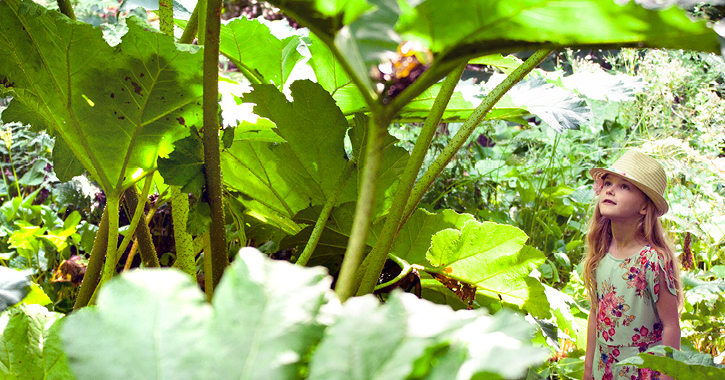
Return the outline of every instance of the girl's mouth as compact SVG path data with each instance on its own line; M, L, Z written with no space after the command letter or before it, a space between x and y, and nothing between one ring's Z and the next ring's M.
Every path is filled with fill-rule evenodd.
M606 199L608 200L605 200L601 203L605 204L609 204L616 205L616 202Z

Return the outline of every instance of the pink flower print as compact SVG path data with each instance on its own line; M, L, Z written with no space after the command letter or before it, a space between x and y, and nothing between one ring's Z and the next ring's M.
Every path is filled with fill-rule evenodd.
M632 341L634 342L638 342L640 338L640 335L636 334L632 336Z
M654 285L654 293L655 295L659 295L659 283L658 283Z
M641 335L646 336L648 335L649 331L645 326L642 326L639 331Z
M643 380L653 380L654 371L648 368L643 368L639 370L640 374L640 379Z
M619 172L620 175L624 177L627 177L627 174L624 172Z
M602 332L602 335L605 341L608 341L610 337L607 331L603 331L605 332Z
M617 357L618 356L620 355L620 352L618 348L615 348L612 352L613 356Z

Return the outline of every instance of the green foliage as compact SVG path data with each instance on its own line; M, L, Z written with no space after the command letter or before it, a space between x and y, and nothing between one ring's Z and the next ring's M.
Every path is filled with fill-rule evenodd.
M73 22L31 3L8 0L0 4L2 28L20 30L18 26L23 25L22 32L9 35L0 46L0 54L9 58L9 63L3 66L2 74L13 85L10 90L14 100L3 113L3 119L47 129L63 139L75 156L107 192L116 196L126 187L137 179L139 169L147 173L155 169L157 155L165 156L173 150L173 142L188 134L188 127L200 119L198 102L201 95L201 77L196 67L200 67L201 55L178 51L169 37L146 32L140 22L129 22L129 30L118 47L112 48L103 40L100 31L87 24ZM27 46L22 55L14 47L19 45Z
M0 375L7 379L74 379L61 343L60 337L61 321L65 315L60 313L50 312L40 305L19 305L0 314Z
M224 181L230 186L252 197L281 217L292 218L297 212L314 204L323 204L347 163L343 142L347 122L329 95L318 85L308 81L297 81L291 87L294 102L290 102L272 85L255 85L255 90L244 96L244 101L256 103L254 112L275 122L277 127L264 134L235 133L235 140L231 147L222 153L222 169L225 174ZM347 202L355 199L355 180L348 182L348 187L340 197L339 202Z
M712 356L691 350L687 350L679 351L667 346L656 346L637 356L622 361L617 364L622 365L634 365L640 368L650 368L661 372L679 380L689 380L722 378L725 374L725 369L723 366L714 364Z
M300 45L300 38L296 36L290 36L281 40L272 35L268 27L258 20L247 20L243 18L238 18L229 23L222 26L220 34L220 52L230 59L240 70L251 83L268 84L274 84L280 88L285 85L293 69L303 58L296 48Z
M549 306L545 296L543 287L538 280L529 276L533 269L543 262L543 254L534 248L523 246L527 238L524 232L515 227L488 222L481 223L470 219L459 229L445 229L433 235L430 248L425 256L433 266L449 274L449 276L475 285L477 293L486 301L479 301L483 306L499 301L520 307L537 317L545 318L550 316Z
M354 299L342 306L337 302L329 289L331 279L320 268L305 268L267 259L254 249L244 249L222 279L211 305L205 303L203 295L187 277L175 271L149 270L128 273L111 282L101 291L97 308L82 310L66 318L62 332L65 350L75 373L81 379L102 377L106 379L147 378L203 378L211 371L219 378L240 378L289 379L306 377L314 379L346 379L350 377L404 379L415 373L418 378L468 378L483 371L514 377L521 375L528 365L540 363L544 358L541 351L525 344L530 332L529 324L509 312L491 317L481 311L458 312L417 299L411 295L394 294L384 306L371 296ZM105 338L88 344L97 335Z

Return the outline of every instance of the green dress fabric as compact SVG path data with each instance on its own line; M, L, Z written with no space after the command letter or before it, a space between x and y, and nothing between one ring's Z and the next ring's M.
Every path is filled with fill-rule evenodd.
M661 344L663 326L655 306L660 292L659 271L663 269L667 290L676 295L675 279L671 268L664 268L664 257L650 246L645 246L640 252L625 259L617 259L608 254L600 261L596 270L597 296L597 316L596 321L597 341L593 369L593 378L599 380L642 380L659 379L659 372L630 366L615 366L617 362L645 351L652 346Z

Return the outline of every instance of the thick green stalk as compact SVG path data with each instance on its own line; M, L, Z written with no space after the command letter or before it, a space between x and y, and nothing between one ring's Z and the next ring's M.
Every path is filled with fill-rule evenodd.
M107 197L107 208L109 209L108 218L108 242L106 246L106 258L103 269L101 278L97 287L91 299L91 303L93 303L99 290L105 282L111 279L115 274L115 267L117 263L117 252L119 221L119 215L118 213L120 201L118 194L109 194Z
M211 249L210 248L211 243L210 240L210 235L207 231L202 234L203 248L204 258L203 262L204 272L204 287L206 297L208 302L211 302L214 292L213 279L211 275L212 269Z
M333 188L333 192L326 201L317 220L309 239L302 253L296 263L303 266L307 264L318 243L330 214L349 178L355 166L355 162L350 160L341 174L338 180Z
M537 51L518 67L502 82L489 93L466 121L459 131L451 140L414 187L408 200L398 229L402 228L412 214L422 198L434 181L462 146L479 123L505 93L512 87L521 80L549 55L552 50L543 49Z
M396 189L394 199L384 224L381 234L372 250L365 259L358 272L358 278L362 277L357 295L361 295L371 293L376 285L391 246L397 234L400 219L404 211L404 207L412 189L423 161L448 103L467 64L462 64L449 74L443 83L430 112L418 137Z
M192 236L186 231L189 209L189 201L188 194L181 192L179 186L170 186L171 204L171 208L174 231L174 236L176 252L176 258L173 267L181 270L189 275L196 280L196 272L195 253L193 250Z
M144 222L138 222L134 233L138 247L137 248L141 258L143 267L149 268L152 267L159 267L158 257L152 239L148 226L148 221L152 215L151 211L144 219ZM124 191L124 198L128 209L137 209L139 202L139 197L138 192L135 186L132 186Z
M192 14L178 42L181 43L188 44L192 42L197 33L198 28L199 24L199 10L201 2L198 2L194 9Z
M103 266L101 277L97 284L89 301L89 304L94 304L99 291L103 284L115 275L115 265L117 262L117 252L119 221L119 209L120 199L119 195L107 195L106 206L110 211L107 216L108 222L108 229L106 247L105 262Z
M74 305L74 311L87 306L96 288L103 266L106 248L108 241L108 205L104 209L102 216L91 252L87 268Z
M364 248L369 228L375 191L377 187L379 172L387 129L392 116L386 113L373 113L368 130L366 155L355 213L353 225L335 291L342 303L357 292L356 273L364 257Z
M208 200L211 211L210 241L211 247L211 273L204 273L212 276L212 281L214 288L218 285L224 270L229 265L227 248L221 175L219 135L219 109L218 77L221 0L208 0L206 10L206 39L204 47L204 72L203 77L204 83L203 102L204 140L204 158Z
M173 22L173 0L158 0L159 8L159 15L160 31L164 34L168 36L173 36L173 31L174 27Z
M134 210L129 226L128 231L121 244L117 249L117 251L123 253L126 249L129 243L130 243L139 224L145 224L143 223L139 223L144 215L144 211L145 202L139 202L137 198L135 208L128 208ZM153 175L148 175L145 180L144 187L141 199L147 199L151 187ZM121 259L119 254L117 260ZM143 219L145 223L145 217Z
M207 32L208 8L212 4L207 0L199 0L196 7L199 10L197 20L198 25L197 30L197 43L201 46L205 45L205 41ZM212 2L216 2L218 0L212 0Z
M59 11L63 14L65 15L72 20L76 20L76 19L70 0L57 0L57 3L59 7Z

